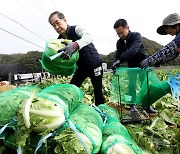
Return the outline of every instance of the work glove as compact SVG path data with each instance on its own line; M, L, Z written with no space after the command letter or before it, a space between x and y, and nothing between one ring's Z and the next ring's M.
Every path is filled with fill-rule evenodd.
M111 68L112 68L113 71L117 70L115 69L120 66L120 60L118 60L114 62Z
M157 67L155 68L160 67L160 63L155 63L154 66Z
M68 44L67 42L60 42L66 46L57 51L59 53L63 51L65 51L66 47Z
M143 60L140 64L140 68L145 70L148 66L149 68L150 63L149 65L149 59L147 58Z
M75 51L79 48L78 44L75 42L70 42L66 44L68 45L67 46L59 50L58 52L64 51L64 52L61 56L61 58L65 59L69 59L72 55L74 52Z
M114 62L111 68L113 71L113 76L115 74L117 66L118 67L119 67L121 62L119 61L121 60L118 60Z

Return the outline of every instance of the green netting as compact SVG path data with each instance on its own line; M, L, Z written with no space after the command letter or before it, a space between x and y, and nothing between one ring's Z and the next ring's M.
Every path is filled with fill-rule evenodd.
M62 43L71 42L70 40L60 39L54 39L56 40L51 40L46 43L46 47L44 53L43 51L41 63L43 68L47 71L53 74L67 76L72 75L76 69L76 63L79 57L79 53L77 52L74 53L70 58L71 59L65 60L59 56L53 60L50 59L50 57L58 53L57 51L66 46Z
M116 134L118 134L127 138L127 139L130 138L131 138L127 130L126 129L121 123L117 122L112 122L110 123L106 123L106 124L103 129L103 141L104 141L110 136Z
M110 136L106 139L107 140L103 142L101 152L104 154L118 153L117 152L120 154L142 154L142 149L130 138L128 138L124 136L117 134L115 134Z
M116 153L116 152L124 154L124 153L128 153L129 154L129 152L131 153L142 154L142 151L140 147L133 141L125 127L120 123L119 122L115 122L112 120L111 122L107 123L106 124L103 129L103 141L101 149L101 152L104 154Z
M105 104L100 104L98 107L101 111L105 113L107 117L107 122L106 123L116 122L120 122L120 116L118 112L113 108Z
M66 117L68 117L71 112L73 112L75 108L79 105L79 103L82 99L84 94L81 90L81 89L74 85L70 84L56 84L58 85L53 85L44 89L35 96L39 99L44 98L42 99L47 99L56 103L60 104L64 111Z
M49 115L45 116L40 113L39 114L41 115L36 114L36 112L32 112L32 110L38 109L37 110L46 112L51 109L54 113L59 111L57 110L53 110L53 104L56 106L59 104L62 108L66 117L68 117L70 113L72 113L79 104L83 96L83 92L79 88L74 85L68 84L57 84L44 89L41 92L37 93L31 103L30 112L30 121L31 125L30 128L25 127L25 122L21 114L23 105L17 104L18 116L17 115L18 125L16 124L18 128L16 134L16 141L15 139L14 132L15 130L9 128L9 127L0 135L0 139L4 139L4 144L8 147L15 150L17 149L17 145L21 145L22 147L23 153L24 153L28 152L33 153L36 147L38 142L42 136L40 135L39 135L35 143L35 141L31 142L38 135L37 132L41 132L43 134L49 133L49 131L51 131L51 127L45 127L46 121L49 125L48 120L53 122L52 120L56 121L56 117L51 116ZM23 93L24 97L27 92L28 96L29 99L31 93L27 90L32 91L34 87L30 87L31 90L25 87L24 87L13 90L14 91L10 93L17 94L15 96L24 98L20 95L22 91ZM50 148L52 148L52 142L50 141L51 146L46 147L48 151L49 150L55 150ZM39 150L39 152L44 151L45 153L45 151L44 147ZM14 115L10 117L14 118ZM55 129L53 128L52 128L53 131ZM8 132L12 132L11 134ZM61 126L60 123L59 126ZM36 124L38 123L39 125ZM41 127L42 124L42 129ZM50 151L48 152L51 153Z
M101 117L97 111L93 108L85 104L80 104L72 113L69 118L69 119L75 126L79 132L80 133L82 133L80 136L88 146L91 151L91 153L95 153L99 152L102 142L102 136L103 122ZM76 154L77 153L83 154L87 154L87 152L82 144L79 140L79 139L71 129L70 131L70 127L68 123L66 123L63 127L59 135L56 137L55 138L58 142L56 149L55 148L56 153ZM88 139L88 140L84 137L82 135L83 133Z
M76 64L71 65L71 67L62 67L66 65L60 64L56 64L59 62L57 61L58 59L62 59L62 60L63 61L66 61L64 60L62 58L58 57L54 60L51 61L49 57L45 56L45 53L43 53L42 57L42 61L41 61L43 68L47 71L52 74L67 76L72 75L76 69ZM75 57L75 55L74 53L72 57ZM61 60L59 60L60 62ZM67 61L68 61L67 59L66 62Z
M168 83L168 81L160 81L156 76L154 72L150 72L149 74L149 93L148 91L147 87L146 89L145 83L143 83L142 87L138 94L137 93L135 104L139 104L137 103L141 102L143 107L147 107L149 106L168 93L170 93L170 87ZM149 94L149 95L148 97L148 92Z
M25 100L29 98L31 94L32 91L36 93L41 89L36 86L24 86L26 87L13 88L15 89L4 92L0 94L0 126L4 126L4 125L13 120L14 116L15 117L20 104Z
M168 81L160 81L156 76L153 70L152 69L142 70L139 68L124 68L118 67L112 79L112 81L110 93L110 101L113 102L119 102L127 104L140 104L144 107L146 107L152 104L160 98L166 94L170 92L170 88L168 84Z

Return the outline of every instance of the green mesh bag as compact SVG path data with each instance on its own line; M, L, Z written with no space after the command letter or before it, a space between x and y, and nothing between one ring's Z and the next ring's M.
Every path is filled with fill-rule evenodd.
M141 102L143 107L147 107L149 106L168 93L170 93L171 92L169 84L168 85L168 80L162 81L159 80L155 74L154 71L149 71L151 72L148 72L149 83L148 88L149 86L149 90L148 91L147 85L144 81L142 87L136 97L136 98L135 104L139 104L137 103Z
M45 55L45 53L43 53L42 56L42 61L41 61L43 68L47 71L52 74L67 76L72 75L72 71L73 72L73 74L76 69L76 64L71 65L67 67L66 68L64 64L60 64L60 62L58 65L58 58L62 60L63 61L69 61L67 60L63 60L62 58L58 57L54 60L51 61L50 58ZM74 53L72 56L72 58L76 56Z
M74 110L79 104L79 103L82 99L84 94L81 90L81 89L74 85L70 84L56 84L58 85L53 85L44 89L35 96L39 99L47 99L53 102L60 104L60 105L62 108L66 117L68 117Z
M74 125L77 129L77 134L71 129L72 128L68 122L64 125L58 136L54 137L57 143L55 150L56 153L69 154L78 154L76 153L83 154L87 154L87 152L85 148L80 140L77 136L77 135L78 134L83 141L87 146L91 154L92 153L98 153L100 149L102 142L102 136L103 122L101 117L97 111L93 108L85 104L80 104L74 111L70 116L69 119Z
M132 139L127 137L128 136L123 136L121 135L122 133L120 135L118 134L110 135L105 141L103 140L102 148L101 149L101 153L106 154L118 153L121 154L142 154L142 150Z
M35 93L39 92L40 90L40 88L36 86L23 86L25 87L21 87L15 88L12 90L7 91L0 94L0 115L1 113L0 120L0 132L1 132L0 136L0 140L3 140L4 143L3 144L8 147L13 149L17 148L16 147L14 140L14 131L15 131L17 127L16 118L18 110L20 105L31 96L32 92Z
M15 88L12 90L7 91L0 94L0 126L3 126L9 122L11 122L15 117L20 104L25 100L29 98L32 92L36 93L40 91L40 90L41 89L36 86L24 86L26 87L21 87Z
M64 116L67 118L79 104L83 96L83 92L79 88L74 85L68 84L57 84L44 89L40 92L33 96L31 92L27 100L21 103L18 107L16 128L18 127L16 134L16 140L14 137L14 131L9 135L9 126L0 136L0 140L1 138L4 140L4 144L8 147L15 150L17 149L17 145L21 146L23 153L29 152L33 153L36 147L39 140L45 135L55 130L64 124L65 120ZM50 154L54 149L51 141L48 141L48 147L46 147ZM27 127L27 115L25 119L22 113L27 114L29 111L29 119L30 123ZM29 110L26 110L27 102L29 102L31 101ZM22 89L18 88L22 92L27 93L27 91L23 91L27 88L23 87ZM45 154L44 146L37 151L39 152L44 151ZM59 108L63 111L61 116ZM35 143L35 139L37 135L38 137ZM16 89L17 92L20 92Z
M103 141L101 149L101 153L106 154L118 153L121 154L142 154L142 152L141 148L139 148L137 144L133 141L125 127L118 121L119 117L117 111L114 110L114 111L109 107L105 105L99 105L98 107L110 117L105 124L105 125L103 128L103 133L102 131L103 137Z
M31 97L21 105L18 112L17 117L18 128L16 137L17 145L22 147L23 151L25 150L27 146L29 146L28 142L27 142L31 137L30 133L34 133L41 134L41 137L43 137L59 128L61 128L64 123L69 116L76 108L81 100L83 96L83 92L79 88L74 85L68 84L56 84L58 85L53 85L44 89L40 92L35 95L31 95Z
M139 68L124 68L121 67L117 68L115 73L112 79L112 81L110 93L110 101L113 102L119 102L127 104L139 104L143 106L144 107L146 107L152 104L160 98L166 94L170 92L170 87L169 89L168 81L160 81L156 76L153 70L152 69L142 70Z
M46 47L44 53L43 51L41 63L43 68L47 71L53 74L67 76L72 75L76 69L76 63L79 58L79 53L77 52L74 53L70 58L71 59L65 60L59 56L53 60L50 59L50 57L58 53L57 51L66 46L65 45L64 43L71 42L70 40L62 39L53 39L55 40L51 40L46 43Z
M106 117L107 115L107 119L106 123L116 122L120 122L120 116L118 112L113 108L105 104L101 104L97 107L104 113L105 113ZM104 118L103 120L105 120Z

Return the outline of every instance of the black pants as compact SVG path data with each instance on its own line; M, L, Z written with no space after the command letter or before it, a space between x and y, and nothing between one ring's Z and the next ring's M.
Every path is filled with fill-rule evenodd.
M77 69L70 83L71 84L73 84L77 86L77 87L81 87L82 84L84 80L88 77L90 77L92 85L93 85L94 89L95 101L95 105L98 106L99 104L103 104L104 102L104 100L102 92L102 77L103 75L102 64L99 64L96 68L88 70L86 70L79 68ZM101 67L101 70L96 70L94 69L98 68Z

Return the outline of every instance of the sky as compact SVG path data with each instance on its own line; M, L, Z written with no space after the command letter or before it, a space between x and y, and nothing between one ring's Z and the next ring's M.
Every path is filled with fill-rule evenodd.
M99 53L107 55L107 54L116 50L116 43L118 38L113 28L115 21L120 18L126 19L129 25L131 31L140 32L142 36L159 43L165 45L173 39L173 36L163 36L156 33L156 29L162 24L162 20L170 13L179 13L180 0L0 0L0 54L25 53L29 51L44 51L46 41L59 37L53 28L48 22L48 18L51 13L57 10L63 12L69 25L79 25L92 35L94 43ZM14 36L15 35L22 38L20 39ZM28 42L21 40L24 39L30 42Z

